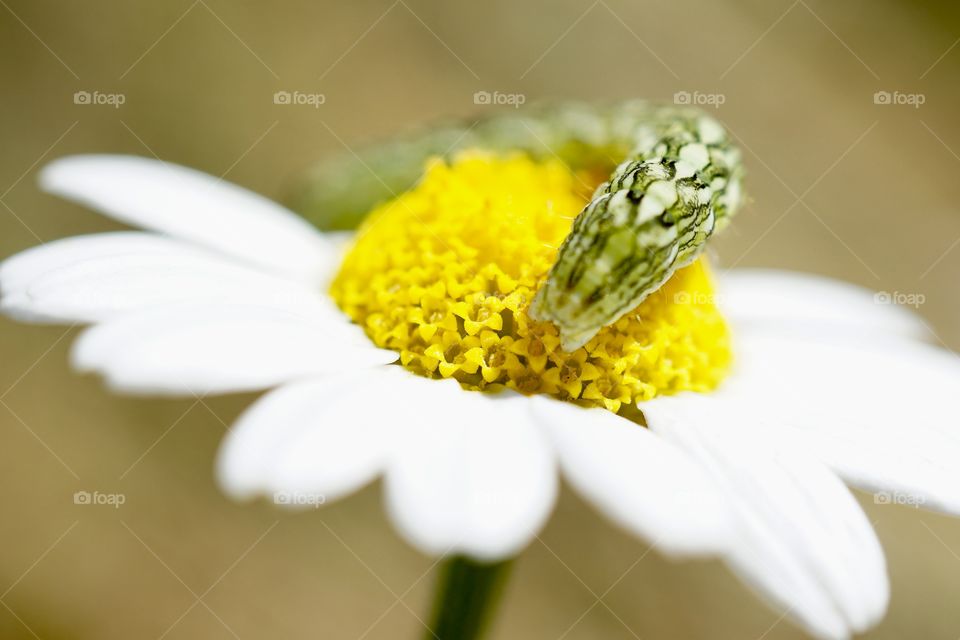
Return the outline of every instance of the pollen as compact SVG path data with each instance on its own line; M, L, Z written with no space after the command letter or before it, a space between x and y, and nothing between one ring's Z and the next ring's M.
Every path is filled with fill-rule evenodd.
M471 391L507 387L524 394L540 393L617 412L636 402L683 391L707 392L719 385L732 362L729 330L718 308L710 271L702 259L676 272L669 281L635 308L574 352L563 351L555 325L533 320L526 314L576 216L586 203L596 177L572 172L559 161L535 161L523 155L506 156L468 150L449 162L430 161L424 176L414 188L373 210L359 230L330 289L334 300L353 321L361 325L375 345L398 351L401 365L428 378L454 378Z

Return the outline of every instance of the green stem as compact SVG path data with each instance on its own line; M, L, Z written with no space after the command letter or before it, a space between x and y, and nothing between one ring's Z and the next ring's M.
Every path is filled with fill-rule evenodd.
M480 638L486 629L491 618L491 614L497 603L510 565L510 560L489 564L483 563L461 556L456 556L446 561L442 567L438 582L431 624L425 635L426 640L474 640Z

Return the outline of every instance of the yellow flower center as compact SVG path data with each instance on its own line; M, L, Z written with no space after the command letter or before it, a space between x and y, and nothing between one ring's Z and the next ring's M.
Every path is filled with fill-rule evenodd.
M703 259L681 270L639 306L573 353L562 351L557 330L551 323L531 321L525 310L555 260L557 249L590 194L583 175L573 174L559 162L536 162L522 155L503 157L473 150L458 156L453 163L432 161L418 186L374 210L363 224L330 290L335 301L379 346L400 352L402 365L426 377L457 379L468 390L505 386L526 394L543 393L567 400L599 405L617 413L624 405L686 390L704 392L713 389L726 374L732 357L728 329L714 302L714 288Z

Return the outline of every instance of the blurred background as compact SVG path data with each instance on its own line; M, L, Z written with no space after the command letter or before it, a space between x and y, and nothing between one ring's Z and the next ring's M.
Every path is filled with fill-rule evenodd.
M939 2L784 0L669 1L583 0L456 2L433 0L358 0L351 2L220 0L0 0L0 141L0 256L67 235L119 228L88 211L37 192L36 169L57 156L81 152L129 152L186 164L282 199L296 174L314 160L442 116L479 114L511 107L473 103L478 90L542 98L608 99L638 96L671 101L679 91L717 113L745 148L751 204L716 244L720 265L780 267L821 273L912 299L944 345L960 349L960 305L955 283L960 267L960 82L960 8ZM432 562L401 543L385 521L376 485L345 502L300 515L226 501L213 484L212 461L225 428L253 397L215 398L204 402L132 399L108 395L97 381L69 373L66 354L75 329L20 326L2 318L0 325L0 505L0 636L7 638L419 638L434 576ZM492 638L573 639L600 638L800 638L803 634L759 602L717 562L671 563L604 521L567 490L547 529L517 562ZM894 596L888 617L869 638L960 637L960 522L901 506L881 505L859 496L886 549ZM77 491L123 494L119 507L73 504ZM324 96L323 104L274 104L277 91Z

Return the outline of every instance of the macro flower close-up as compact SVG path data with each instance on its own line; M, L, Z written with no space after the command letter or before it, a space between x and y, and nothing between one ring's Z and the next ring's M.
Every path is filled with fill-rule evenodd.
M768 139L740 136L724 111L729 93L678 90L671 101L632 86L627 97L563 91L561 83L528 104L525 93L474 92L473 105L501 107L473 117L428 119L399 134L390 126L355 150L319 115L309 116L343 148L295 173L283 200L227 175L279 125L279 119L224 172L157 152L121 119L141 149L103 152L79 142L71 153L50 148L0 197L15 223L32 234L0 259L0 311L20 335L52 330L56 340L11 375L0 402L19 429L72 476L74 520L33 563L23 561L0 599L19 632L32 637L338 637L420 637L432 639L623 637L819 638L951 636L954 630L931 594L924 615L899 610L918 606L909 584L947 585L956 568L926 569L958 557L945 535L920 518L927 555L904 561L916 539L889 533L879 510L901 508L912 518L960 516L960 432L951 404L960 383L960 360L925 315L926 293L885 290L861 250L893 273L910 264L909 233L870 218L895 203L921 219L909 181L873 169L846 181L815 209L811 194L879 124L869 124L805 190L795 190L755 149ZM87 615L90 632L48 616L40 632L7 596L25 590L47 557L82 534L87 538L63 575L151 616ZM111 406L130 415L97 431L109 445L84 444L88 482L45 439L44 413L84 423ZM91 517L153 560L192 597L179 619L126 555L84 555L115 538L81 531ZM33 231L48 215L40 208L26 216L3 200L13 189L41 192L42 202L113 222L71 218L51 240ZM59 377L27 421L12 404L37 370L63 369L62 352L73 370L97 381ZM590 596L569 611L549 572L524 569L543 550ZM369 602L341 562L354 562L391 596L380 617L356 618ZM328 109L326 94L279 90L272 95L275 109ZM193 444L170 442L194 408L215 421ZM125 109L125 93L79 92L74 105ZM924 106L926 95L880 91L873 106ZM380 16L405 11L461 65L478 75L402 0ZM865 269L875 282L824 267L836 253ZM811 219L821 238L776 228L793 214ZM416 575L406 591L381 576L378 562ZM186 10L209 15L277 76L204 0ZM938 237L939 252L916 281L942 269L954 246ZM230 531L245 522L270 525L249 545ZM202 558L230 547L243 551L217 571ZM789 208L769 211L770 183L786 188ZM656 567L638 591L618 586L650 563ZM256 549L278 526L288 533L269 553ZM606 565L619 545L637 557L623 567ZM740 263L757 247L771 243L766 261ZM259 552L258 574L230 581ZM36 466L17 446L10 469ZM166 427L161 416L179 401L187 408ZM763 39L761 35L719 78L723 81ZM17 515L11 540L33 536ZM598 9L639 38L610 5ZM955 293L928 285L945 309ZM324 78L366 38L366 32L324 72ZM393 611L409 613L408 628L388 622ZM580 571L609 576L596 590ZM562 42L562 36L520 78L525 78ZM206 611L213 626L202 632L194 618ZM735 107L773 118L770 106ZM802 0L794 8L828 25ZM788 124L776 130L802 146ZM318 547L318 530L335 544Z
M156 233L122 232L68 238L9 258L0 268L4 313L32 322L93 323L73 347L76 368L101 373L118 392L200 395L274 388L238 419L219 453L218 476L226 492L239 497L263 494L294 505L339 498L382 475L390 518L410 542L426 553L492 563L510 558L528 545L549 514L558 488L557 471L608 517L670 555L715 555L819 637L840 638L865 630L882 616L889 597L882 552L868 522L838 477L871 491L908 491L939 509L960 513L957 475L950 463L960 455L960 442L923 413L946 403L960 378L960 363L922 343L924 325L899 308L872 309L872 294L841 283L792 273L752 271L722 275L719 289L704 257L674 273L664 286L576 351L564 352L556 328L526 316L532 294L585 199L574 175L561 164L467 152L449 164L433 163L419 186L375 210L353 238L323 236L277 204L192 170L138 157L78 156L55 161L40 176L44 188ZM879 396L893 370L899 378L898 397L879 403ZM850 445L874 440L879 430L891 437L873 450L850 452ZM895 436L911 420L910 438Z

